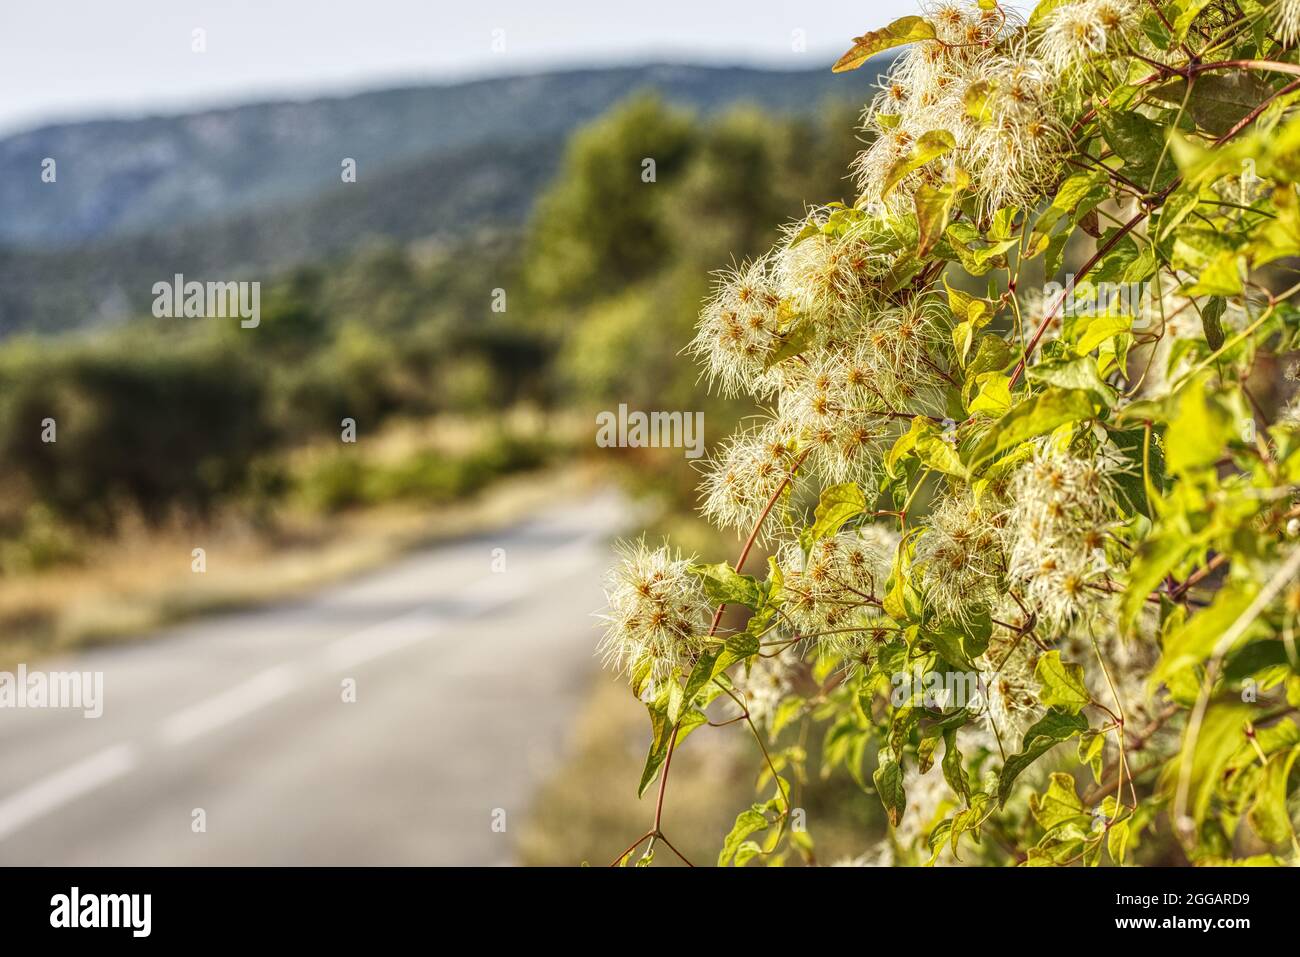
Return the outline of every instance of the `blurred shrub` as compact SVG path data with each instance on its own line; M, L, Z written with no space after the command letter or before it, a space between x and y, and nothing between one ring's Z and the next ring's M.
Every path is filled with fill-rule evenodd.
M272 434L265 417L265 387L259 376L219 343L166 350L134 349L124 342L113 346L41 347L5 350L0 358L0 469L24 480L31 497L64 516L96 527L112 527L118 507L131 507L150 521L161 520L173 508L205 513L220 496L239 490L252 460L271 445ZM53 419L56 441L44 442L44 421Z
M41 571L58 565L76 563L82 559L82 550L76 532L61 521L45 506L37 505L28 509L22 526L16 535L0 543L0 574Z
M672 238L667 232L663 216L664 184L672 182L698 142L698 129L687 113L666 106L655 96L645 95L633 98L574 135L553 186L540 200L531 228L528 277L531 287L544 298L578 301L616 290L661 268L673 257ZM654 162L654 182L643 181L646 160Z
M358 460L350 448L317 465L308 477L285 474L286 450L337 437L344 417L370 435L392 417L422 417L448 412L488 415L517 406L577 405L584 414L624 403L643 409L703 409L708 436L725 435L736 412L729 404L709 396L675 355L688 339L709 270L733 250L743 255L767 246L779 221L800 214L805 197L841 194L840 172L856 145L840 108L825 110L822 121L776 118L746 108L704 121L644 94L624 102L574 136L562 169L538 204L526 235L486 229L434 243L367 242L352 254L301 267L263 285L261 323L249 330L230 320L136 320L92 340L7 340L0 349L0 536L14 541L32 563L61 560L60 528L109 528L124 508L157 522L176 510L203 514L236 495L256 516L268 521L281 497L292 492L329 510L393 499L443 500L480 487L487 477L535 464L546 454L542 445L497 435L471 456L448 461L434 454L384 469ZM57 443L41 442L41 422L56 419ZM654 160L654 182L642 179L646 159ZM691 491L674 469L683 501Z
M360 505L373 505L400 501L436 504L455 500L479 491L495 478L541 466L549 459L553 450L549 441L543 437L522 437L502 431L496 433L472 451L459 455L450 455L436 449L422 449L395 463L366 461L359 447L348 447L332 453L307 471L300 481L297 494L311 507L326 511L337 511Z

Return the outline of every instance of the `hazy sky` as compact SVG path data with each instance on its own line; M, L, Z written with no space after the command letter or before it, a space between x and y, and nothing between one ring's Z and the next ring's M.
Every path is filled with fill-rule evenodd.
M270 96L349 91L417 80L499 74L559 65L633 61L657 57L691 61L759 63L788 68L819 66L845 50L853 36L918 8L914 0L628 0L123 0L0 0L0 132L60 119L178 110L194 105L225 104ZM206 30L206 53L192 52L192 30ZM503 31L505 52L493 52L494 31ZM807 52L793 52L796 30L802 30Z

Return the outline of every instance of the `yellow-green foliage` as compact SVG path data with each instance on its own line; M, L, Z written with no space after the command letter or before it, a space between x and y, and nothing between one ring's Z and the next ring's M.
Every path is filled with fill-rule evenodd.
M671 754L709 718L751 733L763 749L758 804L740 811L718 863L815 859L799 806L809 734L822 736L822 773L843 772L881 801L892 826L886 842L864 849L858 863L1098 864L1104 861L1297 863L1295 760L1300 754L1300 662L1293 637L1300 612L1300 409L1290 357L1300 342L1294 263L1300 255L1300 5L1170 0L1044 0L1025 22L992 1L940 4L860 36L836 68L848 73L885 50L903 49L863 115L867 144L852 165L858 195L795 219L772 247L719 274L690 348L720 392L751 396L759 414L719 448L702 485L704 515L747 541L734 564L693 562L668 545L631 544L609 576L605 654L647 706L653 735L639 789L667 788ZM673 853L657 813L646 835L624 856ZM772 554L766 570L744 574L755 541Z

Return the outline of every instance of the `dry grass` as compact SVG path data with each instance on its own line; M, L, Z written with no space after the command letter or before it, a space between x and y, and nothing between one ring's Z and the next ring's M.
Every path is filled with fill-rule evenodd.
M602 673L571 733L568 758L539 790L517 846L521 863L528 865L607 865L650 826L654 815L655 787L641 801L635 797L649 739L649 726L645 708L632 697L624 681ZM703 727L695 731L674 754L662 825L671 842L694 864L712 866L737 814L756 800L753 781L762 763L761 753L742 724L720 728ZM803 809L820 864L858 855L882 836L884 825L879 797L864 793L840 771L832 780L813 778L795 791L795 806ZM656 849L654 866L680 864L668 848ZM798 863L797 854L786 863ZM761 858L749 866L761 866Z
M654 815L655 787L639 801L636 794L649 737L646 709L633 698L624 682L602 673L572 731L571 756L559 772L541 788L520 837L518 852L525 865L607 865L648 827ZM663 822L664 830L674 845L695 863L713 863L738 810L750 804L750 783L743 738L718 729L703 728L693 733L674 757ZM677 863L665 847L656 853L656 864Z
M127 528L112 540L86 542L80 564L1 578L0 587L0 668L88 645L131 638L188 616L285 599L378 565L415 546L473 531L489 530L528 514L546 501L595 481L592 469L578 466L502 479L471 500L435 509L393 504L328 516L297 513L278 516L273 532L259 529L242 518L228 517L196 530L177 524L159 529ZM203 575L191 571L192 549L205 548L208 568Z

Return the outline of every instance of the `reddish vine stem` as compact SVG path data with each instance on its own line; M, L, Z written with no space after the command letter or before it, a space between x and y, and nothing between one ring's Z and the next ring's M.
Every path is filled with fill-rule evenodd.
M672 730L658 789L653 827L613 862L616 866L621 861L646 839L661 839L689 866L694 866L670 844L662 832L662 817L667 783L680 727L679 723ZM738 573L742 570L765 523L776 503L789 485L811 451L806 449L796 460L783 480L772 495L757 520L738 557L734 567ZM706 637L713 637L716 633L727 604L722 602L716 609Z
M1141 750L1152 736L1163 727L1166 722L1178 712L1178 706L1170 705L1152 719L1149 724L1131 737L1127 752L1136 752ZM1105 780L1088 791L1082 799L1085 806L1090 806L1108 795L1117 791L1120 785L1119 764L1106 771L1103 776ZM1137 777L1146 772L1147 768L1143 768L1131 777Z
M1047 310L1026 347L1010 378L1009 387L1014 386L1024 371L1028 359L1036 349L1042 337L1063 306L1071 290L1065 289ZM1101 246L1076 274L1076 278L1083 277L1125 236L1144 220L1148 214L1143 212L1136 215L1128 221L1105 243Z
M1244 59L1199 63L1189 54L1190 63L1181 69L1150 61L1158 70L1138 84L1144 85L1166 77L1181 76L1189 81L1202 73L1222 69L1240 69L1276 72L1300 77L1300 65L1268 60ZM1126 236L1150 216L1151 212L1180 184L1182 177L1176 176L1159 193L1143 198L1144 209L1119 227L1097 250L1076 273L1076 279L1085 276ZM693 866L668 840L662 831L662 819L666 787L680 727L678 723L672 730L659 783L653 827L634 842L614 863L620 863L648 838L652 845L659 838L689 866ZM757 520L735 564L736 572L741 571L769 515L809 453L805 451L799 457L767 503ZM1067 288L1044 314L1012 373L1009 384L1013 386L1021 376L1047 329L1063 307L1070 292ZM1300 88L1300 78L1276 91L1255 107L1213 144L1221 145L1251 124L1277 99ZM1222 555L1217 556L1169 593L1180 598L1187 590L1222 564ZM1136 750L1142 746L1147 736L1159 728L1169 716L1167 712L1134 739ZM714 637L727 607L725 601L716 608L707 636ZM1076 123L1076 128L1096 115L1095 107ZM1127 183L1119 173L1107 171Z
M1203 566L1192 572L1184 581L1169 592L1169 597L1175 600L1180 599L1185 593L1220 567L1227 563L1228 559L1225 553L1217 553Z
M1210 63L1189 63L1186 68L1164 67L1164 76L1193 76L1216 69L1251 69L1277 72L1300 76L1300 65L1264 60L1227 60ZM1181 183L1182 177L1178 175L1146 204L1146 208L1127 221L1080 269L1075 278L1084 276L1125 236L1149 216L1151 211ZM1011 376L1010 385L1014 386L1024 371L1028 359L1033 353L1050 324L1063 306L1070 290L1063 290L1059 297L1045 313ZM1256 120L1271 103L1281 96L1300 88L1300 79L1276 91L1259 104L1214 142L1214 146L1221 146ZM1154 74L1146 80L1153 81L1161 75Z

